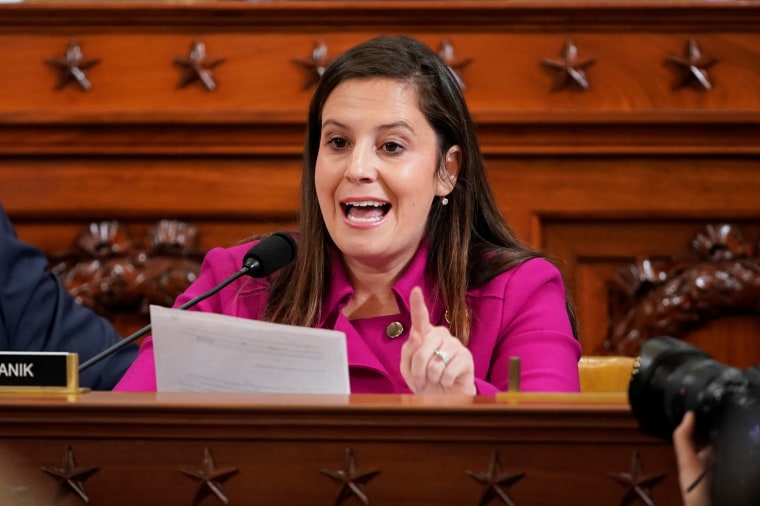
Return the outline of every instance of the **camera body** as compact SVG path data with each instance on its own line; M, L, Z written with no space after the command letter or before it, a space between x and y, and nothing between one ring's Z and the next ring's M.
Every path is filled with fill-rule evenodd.
M695 439L700 443L713 445L713 459L711 495L713 505L760 505L760 365L743 371L720 363L701 350L672 337L658 337L649 340L643 345L629 385L629 401L633 412L644 431L668 440L688 410L695 413Z

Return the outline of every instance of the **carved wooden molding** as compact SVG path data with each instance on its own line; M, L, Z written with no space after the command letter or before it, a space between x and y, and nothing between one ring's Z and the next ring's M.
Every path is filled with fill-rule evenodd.
M212 494L223 504L230 504L230 501L225 492L223 487L223 483L238 472L238 468L233 466L217 467L215 463L209 447L204 447L204 454L200 466L183 466L179 468L181 472L197 482L200 486L192 504L200 504L205 497Z
M473 58L463 58L456 55L454 47L448 39L442 41L437 54L452 71L462 89L466 87L461 71L473 62Z
M213 69L225 62L225 58L218 58L212 59L207 57L206 48L205 44L201 39L197 39L192 43L190 51L187 57L174 57L174 63L182 69L183 74L181 79L177 86L179 88L183 88L198 80L208 91L214 91L217 85L213 78Z
M194 226L180 221L162 220L152 227L146 237L136 240L132 239L124 225L116 221L93 222L77 239L73 250L57 257L51 261L51 270L60 276L66 289L81 303L108 317L116 313L137 313L148 314L149 304L171 306L175 298L195 280L199 271L203 253L196 248L197 231Z
M650 474L644 475L640 457L638 451L634 451L629 472L618 473L608 473L609 477L627 488L626 492L621 504L626 505L635 504L639 500L648 505L653 505L654 503L650 496L652 488L666 477L666 473Z
M365 488L366 484L372 479L380 474L380 470L376 469L365 471L359 471L357 467L356 459L352 448L346 448L345 452L343 468L336 470L321 469L321 473L331 478L340 484L340 489L336 498L334 504L338 506L352 497L356 497L358 501L365 505L370 505L370 500Z
M309 58L300 57L294 58L293 62L303 68L307 74L304 84L304 89L308 89L318 84L326 69L334 58L330 58L327 44L322 41L318 41L315 45ZM463 58L456 55L454 47L448 39L444 39L441 43L437 53L440 58L450 67L461 88L465 89L465 84L460 71L473 62L473 58Z
M581 57L576 43L571 39L567 39L564 44L561 57L555 58L544 58L542 61L543 65L555 71L555 79L552 87L552 91L558 91L569 85L574 84L583 91L587 91L591 87L586 75L585 69L595 64L595 57Z
M56 503L71 492L75 493L78 496L86 503L91 502L85 490L84 481L99 470L98 466L78 465L70 445L65 451L61 468L46 466L41 466L40 469L59 481L59 487L56 499Z
M687 43L683 56L671 55L667 56L666 61L676 67L680 75L678 79L673 85L673 89L677 90L690 85L698 89L702 89L707 91L711 90L713 86L708 74L708 69L718 62L717 58L704 54L695 38L690 38Z
M693 258L683 259L643 259L621 269L608 285L610 325L605 346L607 352L632 356L637 354L644 341L650 338L663 335L678 337L708 320L716 317L747 314L760 314L760 258L757 250L745 240L738 227L730 224L708 225L705 232L697 235L692 242Z
M315 44L309 58L296 58L292 61L302 67L307 71L307 76L303 86L305 90L317 84L320 80L325 70L332 60L329 56L328 47L324 42L320 41Z
M505 504L509 506L514 506L514 502L508 492L510 487L525 477L526 473L521 471L517 472L504 470L498 452L494 449L492 453L487 472L480 472L466 471L466 474L483 485L483 492L480 500L479 505L483 506L491 503L493 499L498 499L500 504Z
M70 83L77 83L84 91L88 91L93 87L87 76L87 70L99 63L101 59L95 58L85 58L79 42L71 39L63 57L53 57L46 59L46 63L57 69L59 73L59 80L55 88L57 90L64 88Z

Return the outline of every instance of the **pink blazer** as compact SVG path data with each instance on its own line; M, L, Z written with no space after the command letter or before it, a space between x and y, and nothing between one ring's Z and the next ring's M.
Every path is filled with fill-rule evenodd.
M573 336L565 304L565 291L560 272L550 263L542 259L534 259L497 276L485 285L467 292L467 303L472 315L472 327L468 346L474 358L476 387L479 394L488 395L507 389L509 358L521 357L521 391L579 391L578 363L582 347ZM359 320L349 320L343 316L342 309L351 297L352 289L339 255L334 254L331 260L330 279L318 327L334 329L346 333L351 389L352 393L411 393L399 369L401 347L407 338L410 326L409 295L413 286L422 285L433 325L446 325L443 305L431 299L433 284L424 274L427 250L424 243L394 288L400 310L400 314ZM245 318L261 318L266 302L268 283L265 279L242 278L196 306L192 310L220 313ZM250 249L250 243L225 249L215 248L206 255L198 278L175 302L175 307L206 291L240 269L244 254ZM124 391L156 391L156 384L152 337L147 337L141 346L137 359L114 389ZM388 323L399 322L405 330L393 339L386 334Z

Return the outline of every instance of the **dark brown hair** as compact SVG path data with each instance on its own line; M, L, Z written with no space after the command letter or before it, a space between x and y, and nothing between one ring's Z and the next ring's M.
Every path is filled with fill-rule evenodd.
M446 308L452 333L466 344L470 329L469 313L465 300L467 290L484 284L500 273L541 255L521 244L510 229L498 208L486 176L485 165L479 146L471 116L466 105L458 79L450 68L429 48L418 40L402 36L386 36L372 39L358 45L339 56L326 69L315 91L309 108L301 188L301 205L297 256L295 262L284 268L273 281L264 318L271 321L306 326L316 325L321 317L322 302L329 278L328 248L333 247L318 204L315 186L315 167L320 145L323 105L336 86L349 79L389 78L413 84L417 88L420 109L438 136L439 162L451 146L459 145L462 154L461 165L454 188L448 196L449 204L443 207L437 199L432 202L428 220L428 242L427 275L437 282L440 293L430 295L441 298ZM568 313L575 333L575 316L568 297ZM440 162L439 177L447 177Z

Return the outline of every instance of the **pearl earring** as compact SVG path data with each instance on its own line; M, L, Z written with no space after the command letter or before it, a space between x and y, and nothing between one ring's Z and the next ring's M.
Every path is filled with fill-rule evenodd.
M446 196L442 196L441 198L440 196L440 202L442 206L444 206L448 205L449 201L447 197Z

